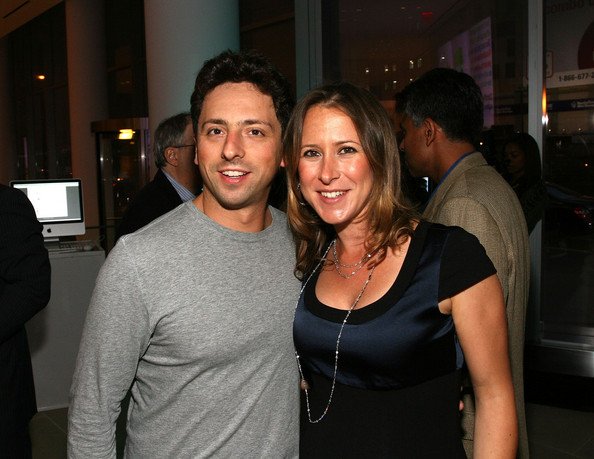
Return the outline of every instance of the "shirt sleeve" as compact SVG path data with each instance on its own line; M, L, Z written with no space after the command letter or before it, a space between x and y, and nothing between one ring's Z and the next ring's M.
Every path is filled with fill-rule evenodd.
M133 262L125 247L125 241L120 240L108 257L99 274L86 319L70 394L68 433L68 458L116 458L116 422L121 409L121 403L133 381L139 360L148 346L150 337L150 323L142 293L141 283Z
M450 233L447 240L442 257L440 271L439 301L453 296L461 292L496 273L496 269L487 255L485 250L476 237L459 227L454 227Z

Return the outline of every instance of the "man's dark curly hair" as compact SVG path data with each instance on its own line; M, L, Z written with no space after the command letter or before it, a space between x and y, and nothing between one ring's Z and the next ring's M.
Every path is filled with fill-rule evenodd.
M290 86L286 79L272 64L269 60L262 55L254 51L247 51L235 52L228 50L206 61L196 77L194 91L191 97L191 114L195 132L197 132L197 124L204 100L208 93L218 86L225 83L238 83L247 82L253 84L264 94L271 96L275 109L276 115L284 132L294 104L294 100Z

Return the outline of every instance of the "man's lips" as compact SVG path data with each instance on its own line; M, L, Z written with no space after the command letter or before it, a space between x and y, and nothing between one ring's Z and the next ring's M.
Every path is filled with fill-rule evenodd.
M225 170L220 172L223 175L230 178L239 178L244 176L248 174L249 173L245 171L235 170Z

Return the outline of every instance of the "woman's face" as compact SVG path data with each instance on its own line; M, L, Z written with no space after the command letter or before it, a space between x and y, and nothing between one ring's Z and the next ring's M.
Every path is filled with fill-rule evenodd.
M304 119L298 168L301 190L304 198L327 224L344 227L359 220L366 210L373 183L373 174L355 126L349 116L337 108L315 105L308 110Z
M524 171L526 159L524 153L518 145L514 143L508 143L505 148L505 157L507 170L510 174L515 175L521 175Z

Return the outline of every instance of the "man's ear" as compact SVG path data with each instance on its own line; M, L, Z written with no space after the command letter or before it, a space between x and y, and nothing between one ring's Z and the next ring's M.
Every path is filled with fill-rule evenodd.
M430 118L426 118L423 122L423 133L425 138L426 146L429 146L436 138L437 133L440 128L435 122L435 121Z
M177 149L172 147L167 147L169 148L166 148L164 153L165 161L169 164L173 166L177 166L178 162L177 153Z

